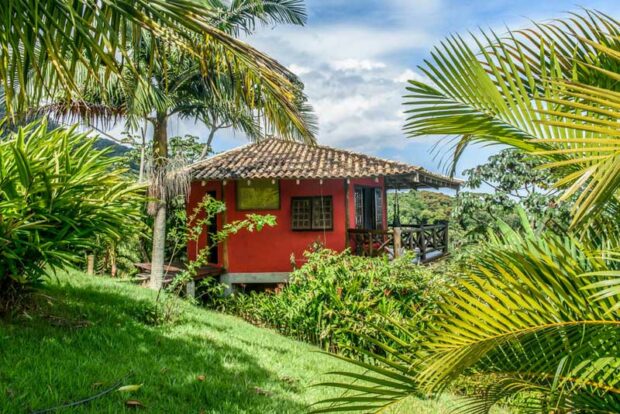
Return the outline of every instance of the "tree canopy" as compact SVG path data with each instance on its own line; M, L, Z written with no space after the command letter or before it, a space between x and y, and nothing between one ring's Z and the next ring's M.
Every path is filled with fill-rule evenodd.
M487 162L471 169L465 170L464 174L467 178L462 190L458 195L453 217L472 239L485 237L490 229L498 229L497 223L503 222L514 228L521 227L521 219L518 212L518 206L524 210L530 223L534 228L541 229L546 227L553 228L557 231L566 231L570 222L570 202L559 202L560 194L553 186L554 180L548 172L541 168L544 162L540 159L520 152L514 149L506 149L488 158Z

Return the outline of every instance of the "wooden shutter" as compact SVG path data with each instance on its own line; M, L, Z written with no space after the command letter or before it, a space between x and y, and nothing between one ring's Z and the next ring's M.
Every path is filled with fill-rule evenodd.
M355 188L354 196L355 212L355 228L360 229L364 227L364 209L363 204L364 206L363 188Z
M375 229L383 229L384 210L383 209L383 188L374 188L374 199L375 203L374 207L375 213Z

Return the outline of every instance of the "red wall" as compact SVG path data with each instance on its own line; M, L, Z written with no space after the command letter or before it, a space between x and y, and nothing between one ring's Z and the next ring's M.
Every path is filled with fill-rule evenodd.
M265 227L261 232L251 232L243 231L230 237L227 242L228 262L228 273L287 272L292 270L290 254L294 254L296 266L300 266L304 260L303 253L315 242L319 242L325 247L339 251L344 250L346 245L345 202L345 179L329 179L322 182L318 180L300 180L298 185L295 180L280 180L280 197L281 205L279 210L264 210L236 211L235 192L235 182L228 182L225 186L220 182L206 182L204 187L200 181L192 183L188 206L188 216L208 190L214 190L218 199L222 199L222 190L227 209L226 222L244 219L247 213L268 214L276 216L277 224L274 228ZM332 196L333 204L333 230L319 231L291 231L291 198L298 196L321 196ZM353 189L356 184L383 188L383 179L369 179L351 179L349 186L349 226L354 227L354 210ZM196 243L188 245L190 259L195 259ZM220 246L218 251L219 265L223 265L224 248ZM206 243L206 234L203 234L198 244L201 248ZM384 196L384 226L387 221ZM218 217L218 226L222 226L222 217Z

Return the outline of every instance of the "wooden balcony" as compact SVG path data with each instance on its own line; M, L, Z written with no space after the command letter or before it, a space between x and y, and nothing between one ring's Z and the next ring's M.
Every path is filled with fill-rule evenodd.
M437 259L448 253L448 222L434 224L404 225L400 227L381 230L348 229L348 242L352 252L357 255L372 257L387 255L392 258L399 257L406 251L412 251L419 262L424 263Z

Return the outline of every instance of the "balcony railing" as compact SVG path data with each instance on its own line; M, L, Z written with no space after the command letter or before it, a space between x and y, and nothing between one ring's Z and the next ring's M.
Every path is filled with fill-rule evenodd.
M438 258L448 253L448 222L442 222L435 224L403 225L399 227L382 230L348 229L348 236L349 246L355 255L374 257L384 255L394 258L401 256L406 250L414 253L420 262L427 262Z

